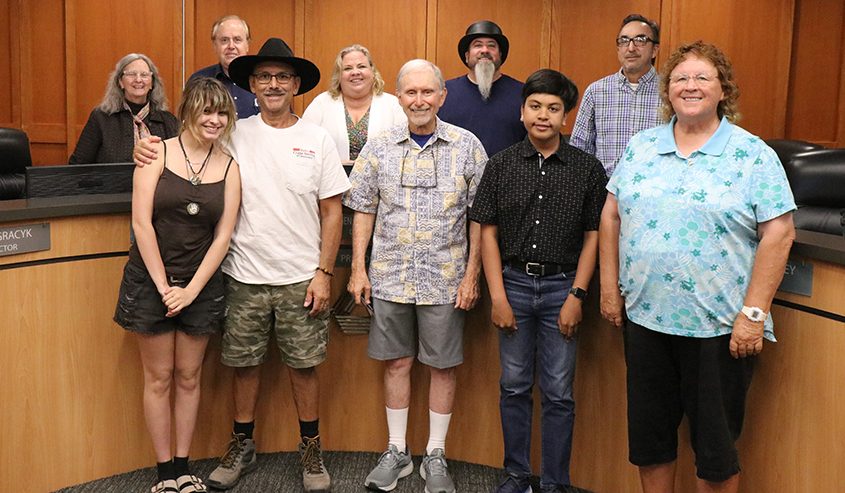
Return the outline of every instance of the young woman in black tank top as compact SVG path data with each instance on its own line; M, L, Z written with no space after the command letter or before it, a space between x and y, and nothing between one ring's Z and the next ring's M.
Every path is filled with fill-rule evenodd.
M203 78L191 81L185 89L178 113L181 124L179 136L162 142L159 157L151 165L136 168L133 181L132 222L135 238L124 274L115 319L124 328L136 333L144 372L144 412L158 463L158 483L151 488L152 493L207 492L202 481L190 472L187 463L200 397L200 377L202 362L210 334L219 330L224 311L223 282L219 267L227 252L240 204L240 178L238 166L226 152L225 143L234 125L235 109L229 92L215 79ZM171 426L170 388L175 388L174 422ZM171 449L171 435L175 436L175 455Z

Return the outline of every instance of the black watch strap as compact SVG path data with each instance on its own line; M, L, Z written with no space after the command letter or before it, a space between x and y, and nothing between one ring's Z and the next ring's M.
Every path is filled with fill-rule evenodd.
M571 294L580 300L583 301L586 299L587 295L587 291L583 289L576 287L572 287L570 290L570 294Z

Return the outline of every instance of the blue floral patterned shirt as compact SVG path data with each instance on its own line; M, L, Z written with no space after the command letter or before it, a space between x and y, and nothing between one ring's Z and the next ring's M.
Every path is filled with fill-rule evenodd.
M741 309L748 286L758 243L757 225L794 210L796 206L782 166L774 151L759 138L723 119L714 135L698 150L685 157L678 151L673 134L674 118L669 123L638 133L631 139L606 189L617 198L621 224L619 244L620 270L620 289L625 299L628 318L638 324L658 332L691 337L713 337L731 333L734 320ZM765 321L765 338L774 341L772 319Z
M397 125L379 135L370 137L355 162L350 178L352 186L343 199L344 205L357 211L376 215L369 272L373 297L393 302L427 305L454 303L466 269L467 251L467 212L472 203L488 157L481 142L469 131L442 121L438 118L433 136L421 147L410 136L407 124Z

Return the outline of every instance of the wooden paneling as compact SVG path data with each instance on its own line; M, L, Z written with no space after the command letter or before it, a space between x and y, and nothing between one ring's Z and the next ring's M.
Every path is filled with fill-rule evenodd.
M430 0L426 2L374 0L356 3L311 0L185 1L184 19L179 1L153 0L128 7L124 3L70 0L0 0L0 125L22 127L31 137L34 164L62 163L75 146L77 137L92 107L101 99L106 77L118 59L128 52L146 52L160 66L172 107L177 105L184 77L216 61L209 39L211 23L225 13L243 16L252 26L251 53L255 53L268 36L284 37L296 53L314 59L327 79L332 59L341 46L358 41L370 47L391 90L400 64L412 57L425 57L437 63L449 78L466 72L455 48L468 23L485 18L498 21L511 41L511 53L503 71L521 80L538 68L548 66L568 74L583 92L587 84L619 68L612 41L624 16L635 11L659 20L663 29L660 62L680 43L700 38L718 44L732 59L741 89L742 125L765 138L784 137L810 140L830 146L843 145L845 134L845 7L838 0L763 0L704 3L691 0L598 0L588 3L569 0L528 0L516 8L507 0ZM294 110L300 112L319 90L295 100ZM65 147L63 159L55 159L60 145ZM42 74L45 67L50 72L49 83Z
M796 0L795 29L793 40L793 63L790 70L786 134L787 138L812 141L828 146L844 145L842 136L844 131L845 99L845 4L839 0Z
M763 138L782 138L785 132L786 102L792 42L792 27L794 0L748 0L740 2L702 2L694 0L671 0L661 15L663 56L667 57L678 45L700 39L714 44L724 51L731 61L734 69L734 75L742 93L739 101L740 111L744 116L739 123L742 127Z
M344 47L353 44L362 44L368 48L386 83L385 92L395 92L395 79L400 67L408 60L425 56L425 30L417 27L426 25L426 3L412 0L380 0L358 3L341 0L309 0L305 2L307 22L304 27L304 55L318 66L321 72L321 81L317 88L304 97L306 103L328 87L337 53ZM383 14L391 11L402 12L401 16Z
M629 14L638 13L659 23L661 0L608 0L585 2L573 0L555 0L552 9L550 66L560 71L572 79L579 89L579 106L581 97L589 84L620 69L615 42L623 19ZM575 107L567 117L568 130L564 130L565 134L570 132L579 108Z
M61 0L48 0L41 2L20 2L20 40L21 118L22 128L26 131L32 142L64 143L66 113L62 89L66 80L64 69L64 18Z
M17 54L15 49L13 49L12 42L13 37L11 33L13 25L11 22L0 22L0 88L4 88L0 93L0 126L13 126L17 119L13 116L12 108L15 95L13 88L13 76L15 85L17 80L16 70L13 70L13 62L12 57ZM0 0L0 19L11 19L13 16L13 0Z
M129 53L141 53L147 55L157 66L168 96L171 109L178 103L178 96L181 92L181 9L177 8L171 0L151 0L134 5L130 16L123 4L66 0L66 11L68 24L74 27L66 32L67 45L66 62L68 70L69 88L67 102L73 128L69 130L69 149L75 148L76 139L90 112L102 99L108 77L118 60Z
M510 48L508 58L502 68L503 72L521 81L539 68L547 66L549 60L540 58L549 42L548 31L542 29L548 8L548 2L541 0L520 1L518 8L510 0L470 0L466 1L448 0L435 1L437 8L436 14L437 20L435 30L434 52L426 55L439 66L447 79L465 74L467 70L462 61L463 55L458 54L457 45L469 25L478 20L492 20L498 24L509 41Z

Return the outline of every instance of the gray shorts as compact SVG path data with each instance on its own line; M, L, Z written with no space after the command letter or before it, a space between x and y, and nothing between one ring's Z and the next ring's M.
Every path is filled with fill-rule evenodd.
M464 310L454 308L453 304L437 305L420 305L397 303L373 298L373 314L368 343L368 354L371 358L384 361L416 355L421 363L439 369L445 369L460 365L463 361L463 337L465 314Z
M247 367L259 365L265 361L271 331L274 330L282 361L289 367L298 369L315 367L326 359L329 312L324 312L313 318L308 315L309 310L302 306L310 280L290 285L280 286L243 284L226 274L225 279L227 307L221 351L221 360L224 365L232 367Z

